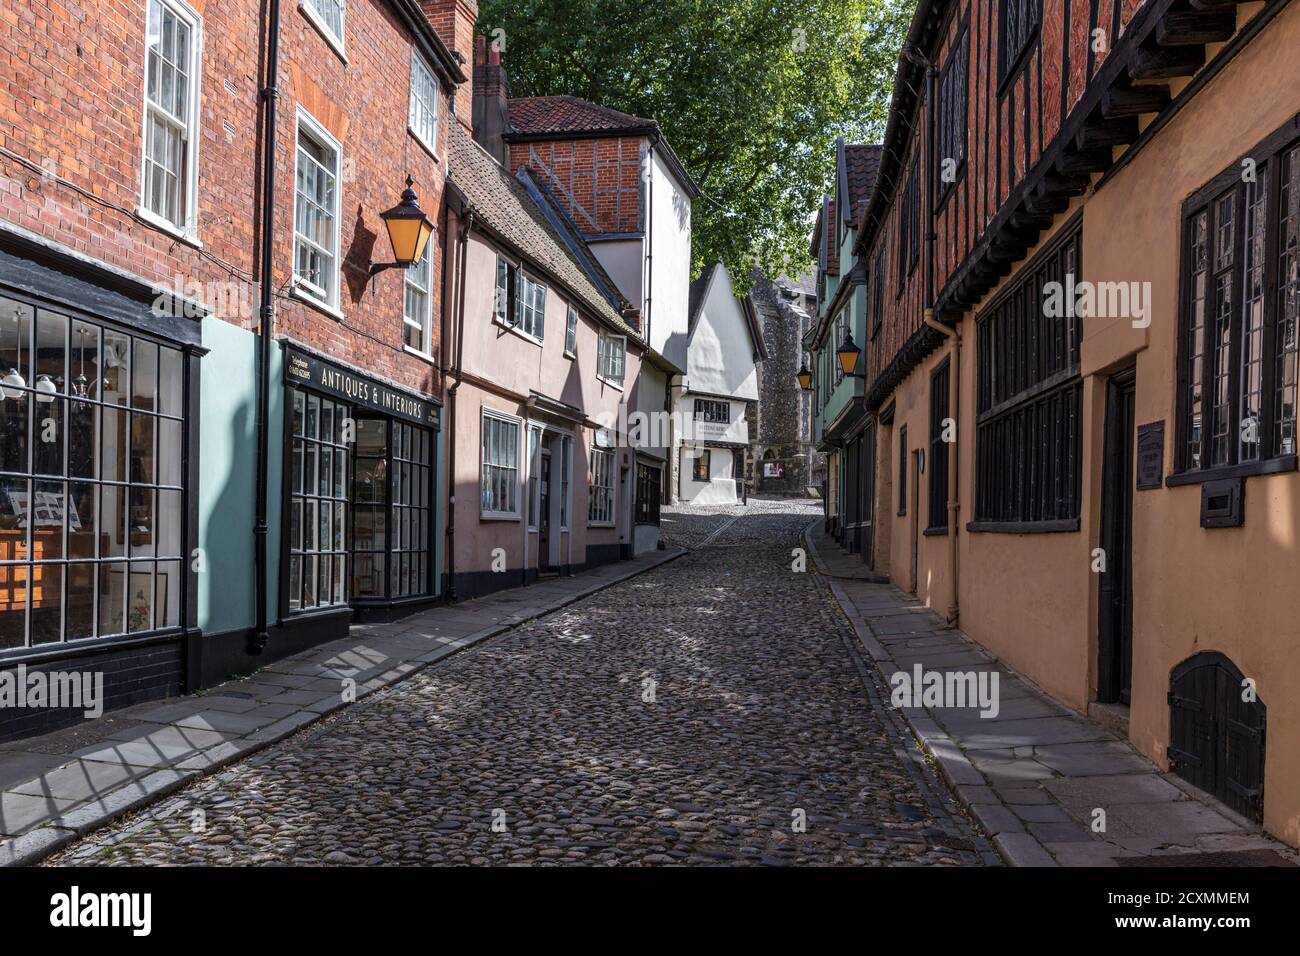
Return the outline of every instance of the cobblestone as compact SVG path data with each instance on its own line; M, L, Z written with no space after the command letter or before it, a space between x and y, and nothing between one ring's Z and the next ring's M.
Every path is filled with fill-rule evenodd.
M378 864L531 865L953 865L986 863L990 850L922 760L819 575L790 571L801 530L820 512L815 503L751 500L749 507L663 510L666 537L699 550L446 660L63 851L50 864L374 865Z

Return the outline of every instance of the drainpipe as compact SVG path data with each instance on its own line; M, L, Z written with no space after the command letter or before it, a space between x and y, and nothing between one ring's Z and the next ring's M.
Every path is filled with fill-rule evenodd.
M654 161L654 149L652 145L648 153L647 180L647 207L645 228L646 262L646 287L643 299L643 307L642 333L647 344L651 344L650 327L652 313L653 285L653 239L654 207L653 203Z
M268 642L268 494L270 352L274 321L274 217L276 159L280 4L279 0L269 0L268 8L266 82L262 95L264 106L261 261L260 266L260 331L258 343L257 370L258 379L256 415L257 449L255 524L256 623L255 631L247 649L251 655L260 655Z
M468 234L473 225L474 215L473 210L466 210L463 203L459 205L464 218L458 213L460 224L457 240L459 261L459 275L457 281L457 305L455 361L454 368L455 380L447 389L448 429L448 497L446 539L448 575L446 598L447 602L455 602L457 598L455 579L455 517L457 500L456 489L456 444L457 392L462 380L463 340L465 305L465 286ZM444 216L444 229L447 216L445 207Z

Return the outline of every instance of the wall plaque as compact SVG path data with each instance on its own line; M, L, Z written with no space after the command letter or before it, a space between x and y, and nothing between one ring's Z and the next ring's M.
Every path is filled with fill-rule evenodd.
M440 430L441 408L436 403L393 388L371 377L322 360L315 356L285 345L285 383L303 386L349 402L358 410L374 410L436 430Z
M1163 487L1164 425L1164 420L1138 426L1137 432L1136 475L1136 487L1140 490L1148 490Z

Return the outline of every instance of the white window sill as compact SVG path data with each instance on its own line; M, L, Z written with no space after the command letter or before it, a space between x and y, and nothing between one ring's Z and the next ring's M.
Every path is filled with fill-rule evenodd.
M522 518L517 514L486 512L480 512L480 521L502 521L519 522Z
M345 317L342 311L316 297L295 284L290 289L290 296L296 300L302 302L340 322L344 321Z
M493 323L499 327L518 336L526 341L539 347L545 346L543 340L531 335L520 328L506 323L494 316Z
M348 60L344 50L343 40L335 36L329 27L310 5L304 0L299 0L298 9L311 24L346 66ZM346 19L344 19L344 28L346 31Z
M564 358L572 360L576 360L577 357L575 352L566 350L564 352Z
M204 244L199 240L195 230L188 228L182 228L149 210L141 205L136 207L135 216L145 224L166 233L192 247L198 249L202 249Z
M623 384L606 378L597 374L597 380L621 392L625 389Z
M429 155L435 162L441 164L442 160L437 153L436 146L430 143L413 127L408 124L408 132L416 141ZM435 126L435 140L437 131Z
M589 521L586 527L593 528L600 528L611 529L615 528L615 522L611 521L609 522L593 522Z
M429 353L404 345L403 350L405 353L411 355L427 362L432 365L437 365L437 359Z

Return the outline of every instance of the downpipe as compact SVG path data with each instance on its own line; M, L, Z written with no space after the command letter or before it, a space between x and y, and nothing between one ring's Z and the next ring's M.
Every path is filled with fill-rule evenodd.
M446 536L447 565L448 569L446 597L447 603L455 603L458 598L455 581L456 570L455 553L455 516L457 504L456 477L456 445L457 393L463 377L462 373L465 303L465 291L468 235L474 220L474 211L460 204L463 215L458 213L459 226L457 240L458 273L456 294L457 304L455 354L454 367L455 379L447 388L448 434L448 498ZM445 368L444 375L451 370Z
M280 0L269 0L266 75L266 84L262 92L264 115L261 260L260 267L260 326L258 339L256 428L257 440L254 537L256 586L255 591L255 629L247 649L252 656L261 655L268 642L268 511L270 350L274 324L274 245L278 84L280 17Z

